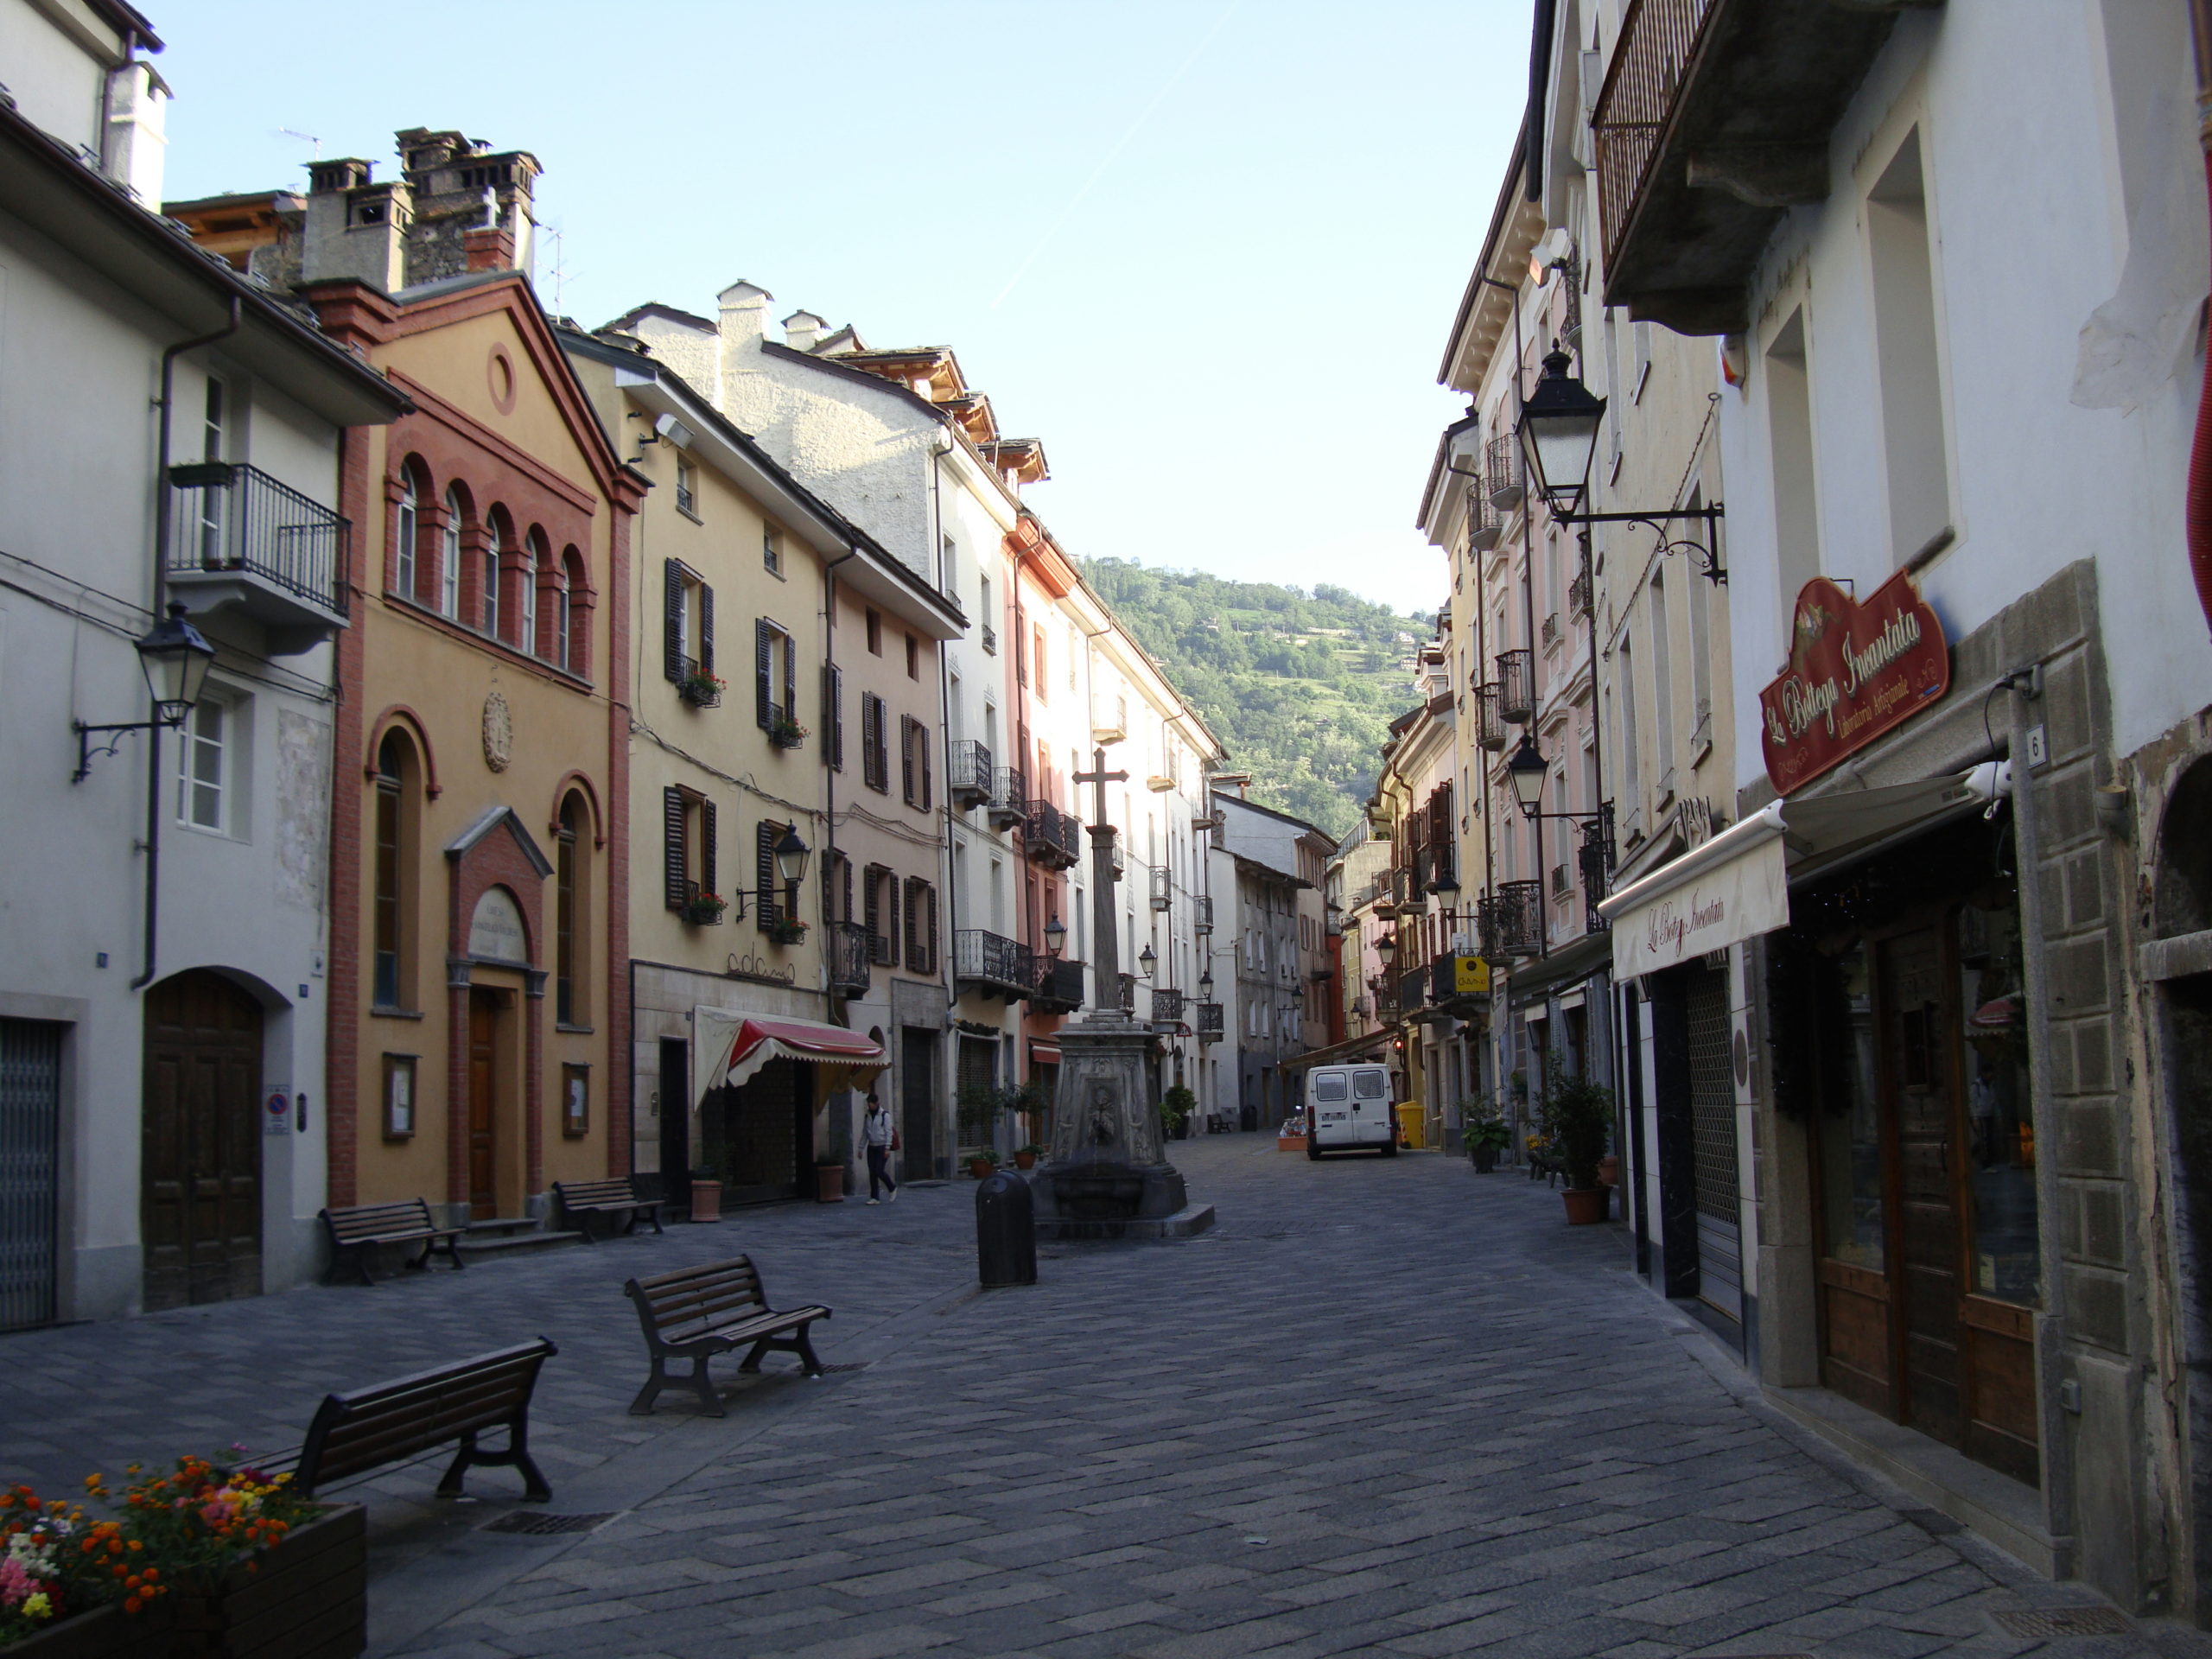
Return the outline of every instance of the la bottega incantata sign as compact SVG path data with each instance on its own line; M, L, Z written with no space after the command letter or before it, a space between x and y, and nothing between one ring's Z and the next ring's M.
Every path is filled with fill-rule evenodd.
M1900 570L1861 604L1826 577L1815 577L1802 589L1794 609L1791 650L1786 671L1760 693L1763 753L1767 772L1777 792L1787 797L1947 693L1950 674L1948 645L1940 621L1921 597L1909 575Z

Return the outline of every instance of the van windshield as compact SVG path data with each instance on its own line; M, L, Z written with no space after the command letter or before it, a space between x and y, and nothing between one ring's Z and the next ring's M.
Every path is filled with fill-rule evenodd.
M1363 1100L1385 1098L1388 1092L1387 1072L1379 1069L1364 1069L1354 1073L1354 1090L1357 1097Z
M1315 1077L1313 1081L1313 1095L1317 1102L1340 1103L1347 1099L1347 1078L1342 1075L1325 1075Z

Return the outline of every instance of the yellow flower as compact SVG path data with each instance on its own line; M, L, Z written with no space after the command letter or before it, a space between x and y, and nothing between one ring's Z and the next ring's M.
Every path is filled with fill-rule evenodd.
M19 1610L24 1616L34 1618L49 1618L52 1609L50 1599L44 1592L37 1592L26 1598L20 1605Z

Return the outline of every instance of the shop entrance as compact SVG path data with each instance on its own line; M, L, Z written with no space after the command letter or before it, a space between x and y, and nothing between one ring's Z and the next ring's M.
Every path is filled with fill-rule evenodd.
M261 1287L260 1130L257 1097L261 1081L263 1013L260 1004L238 985L213 972L194 969L151 988L145 1001L142 1157L142 1228L144 1306L147 1311L258 1294Z
M785 1058L770 1061L743 1085L721 1087L711 1092L706 1125L707 1161L721 1173L724 1203L734 1205L766 1202L800 1196L803 1179L812 1164L811 1071L802 1075L798 1064Z
M1687 991L1688 1072L1699 1299L1739 1324L1743 1318L1738 1164L1735 1093L1730 1055L1730 1026L1726 971L1705 966L1692 971Z
M1990 873L2003 846L1979 824L1904 856L1920 864L1887 885L1878 871L1847 890L1792 900L1799 942L1814 934L1804 974L1815 1013L1803 1075L1810 1081L1823 1376L1827 1387L2028 1484L2039 1480L2032 1313L2039 1297L2035 1161L2018 912L2010 876ZM1964 900L1933 897L1948 879Z
M495 992L473 988L469 998L467 1160L471 1219L490 1219L499 1216L497 1182L497 1122L499 1079L497 1057L499 995Z
M900 1061L901 1171L922 1178L950 1173L938 1167L935 1128L938 1120L934 1089L938 1068L938 1033L926 1029L902 1027Z

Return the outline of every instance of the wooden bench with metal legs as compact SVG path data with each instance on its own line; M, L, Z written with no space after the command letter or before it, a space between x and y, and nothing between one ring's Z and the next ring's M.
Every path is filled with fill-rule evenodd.
M651 1370L648 1381L629 1409L632 1414L648 1414L662 1389L671 1384L693 1389L706 1411L719 1417L727 1414L708 1374L709 1358L742 1346L751 1349L739 1369L757 1373L762 1356L772 1351L796 1353L807 1376L819 1376L823 1369L811 1347L808 1329L814 1321L830 1317L833 1310L817 1304L782 1312L768 1308L759 1274L747 1257L740 1257L627 1281L624 1292L635 1304L649 1352ZM671 1375L669 1361L689 1359L690 1373Z
M410 1268L426 1268L433 1253L444 1255L456 1269L466 1266L457 1251L457 1242L464 1230L439 1228L433 1221L426 1200L420 1198L378 1205L324 1208L321 1214L333 1248L331 1274L334 1279L349 1254L364 1285L375 1285L368 1266L371 1254L378 1245L423 1243L422 1252L404 1264Z

